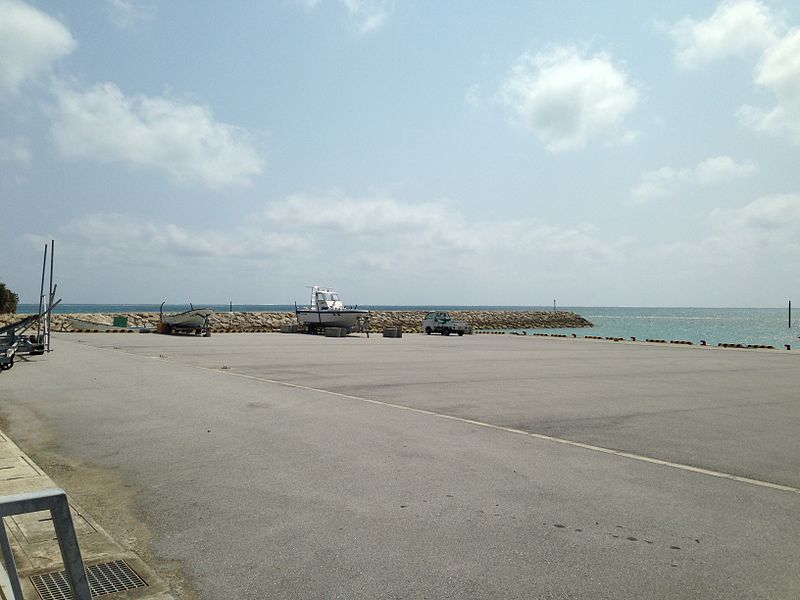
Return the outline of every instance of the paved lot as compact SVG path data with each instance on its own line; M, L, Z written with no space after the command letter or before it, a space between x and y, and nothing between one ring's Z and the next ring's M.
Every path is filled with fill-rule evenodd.
M152 533L152 551L164 561L179 561L203 598L800 598L800 511L800 353L741 351L503 336L331 338L274 334L216 335L208 339L126 334L59 335L55 352L0 375L1 412L10 420L8 432L27 451L47 450L113 474L108 484L132 489L138 517ZM729 479L725 475L754 479L751 483Z

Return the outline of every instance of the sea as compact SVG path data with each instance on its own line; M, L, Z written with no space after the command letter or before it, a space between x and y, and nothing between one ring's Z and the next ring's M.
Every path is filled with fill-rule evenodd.
M551 333L574 334L578 337L590 336L633 338L639 340L654 339L690 341L697 344L704 340L709 346L721 343L769 345L781 348L788 344L795 348L800 346L800 314L793 315L790 329L788 308L685 308L663 307L558 307L558 310L575 312L593 323L593 328L559 329L530 329L525 333ZM60 304L54 309L54 313L104 313L159 312L160 304ZM422 305L410 306L363 305L359 307L377 310L505 310L509 311L540 310L552 311L554 307L510 306L442 306ZM219 312L294 312L294 305L196 304L195 306L210 307ZM184 304L164 304L163 312L180 312L190 308ZM37 313L38 305L20 304L17 312L23 314Z
M572 307L563 310L572 310L593 323L594 327L590 329L529 330L530 334L537 332L575 334L580 337L586 335L627 338L689 341L698 344L703 340L709 345L725 343L775 346L782 349L787 344L794 348L800 346L800 314L793 315L790 329L788 308L707 308L625 307Z

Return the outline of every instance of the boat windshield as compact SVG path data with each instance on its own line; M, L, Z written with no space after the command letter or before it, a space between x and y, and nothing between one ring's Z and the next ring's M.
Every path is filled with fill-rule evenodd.
M320 309L324 310L329 309L342 308L343 306L336 292L325 290L316 290L312 296L312 308Z

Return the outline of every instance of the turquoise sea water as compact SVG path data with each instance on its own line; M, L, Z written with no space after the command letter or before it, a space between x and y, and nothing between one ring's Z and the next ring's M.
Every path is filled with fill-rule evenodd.
M531 332L575 333L579 338L587 335L644 339L685 340L697 344L703 339L710 345L729 343L772 345L782 349L784 344L800 347L800 311L796 310L793 316L793 328L788 328L788 310L777 308L654 308L620 307L559 307L559 310L575 311L595 325L590 329L527 330ZM100 304L60 304L54 311L60 313L94 313L157 312L160 305ZM493 310L552 310L552 307L494 306L389 306L365 305L361 307L382 310L474 309ZM264 312L289 312L294 310L294 305L245 305L233 304L233 311ZM188 309L187 305L164 305L164 312L178 312ZM35 305L20 305L18 313L35 313L39 307ZM209 305L219 312L228 312L230 305ZM210 306L198 303L194 306Z
M565 307L564 309L576 312L594 324L593 329L528 330L532 332L574 333L580 337L587 335L644 339L683 340L699 344L702 339L710 345L725 343L768 345L783 348L784 344L790 344L794 347L800 346L800 314L793 313L793 328L788 327L788 309L768 308L645 308L623 307Z

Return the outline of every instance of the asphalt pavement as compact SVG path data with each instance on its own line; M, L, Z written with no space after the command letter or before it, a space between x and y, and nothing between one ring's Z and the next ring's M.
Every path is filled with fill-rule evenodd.
M203 338L132 334L61 334L54 341L55 353L21 362L0 376L0 415L8 421L6 431L28 454L50 453L107 474L110 495L125 487L146 530L155 570L176 562L200 598L800 598L800 488L800 353L506 336L323 337L292 334L226 334ZM80 476L63 486L92 513L92 497L82 497ZM113 533L113 509L92 516Z

